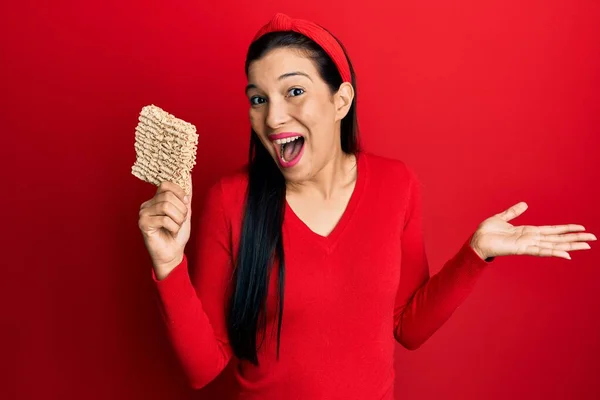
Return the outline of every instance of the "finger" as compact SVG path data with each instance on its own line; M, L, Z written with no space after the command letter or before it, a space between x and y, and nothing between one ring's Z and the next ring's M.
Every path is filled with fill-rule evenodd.
M564 225L557 225L541 226L537 227L540 233L545 234L558 234L570 232L584 231L586 229L582 225L574 224L568 224Z
M147 208L147 209L144 215L153 216L167 216L169 217L178 224L182 224L186 217L187 209L183 212L178 209L173 203L167 201L156 203L153 207Z
M188 197L188 202L186 205L186 210L187 212L186 217L188 220L191 219L192 211L192 204L191 206L192 198L192 192L190 189L189 199Z
M176 184L171 182L167 181L163 182L158 186L156 194L158 194L166 192L172 192L179 198L181 202L184 202L185 192L182 187Z
M168 216L162 215L160 216L148 216L148 225L147 223L148 228L159 229L163 228L175 235L179 232L181 225L178 224L172 219Z
M538 246L528 246L526 249L524 254L529 255L543 257L558 257L567 259L571 259L570 255L566 251L560 250L547 248L543 248Z
M140 207L140 214L143 208L148 208L160 203L165 202L169 202L176 206L178 210L182 213L186 213L188 209L187 205L182 202L174 193L170 191L166 191L156 195L151 199L144 203L145 207Z
M523 213L528 207L527 203L523 202L520 202L509 208L503 212L498 214L497 215L505 221L509 221L517 217Z
M185 214L188 210L188 205L186 204L178 197L172 192L167 192L160 195L160 200L172 203L182 214Z
M140 211L147 207L151 201L152 199L145 201L140 205Z
M593 234L589 233L571 233L573 234L551 235L542 235L541 240L548 242L553 242L557 243L562 242L578 242L593 241L597 239Z
M538 244L538 247L548 249L553 249L565 251L571 251L584 250L591 249L590 245L586 243L579 243L581 242L573 243L563 243L549 242L543 241Z

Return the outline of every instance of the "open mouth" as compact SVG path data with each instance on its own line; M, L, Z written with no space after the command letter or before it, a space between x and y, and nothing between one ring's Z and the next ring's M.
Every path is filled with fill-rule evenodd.
M276 151L281 165L287 167L294 165L298 162L302 155L305 141L303 136L299 136L276 140L275 139L274 143Z

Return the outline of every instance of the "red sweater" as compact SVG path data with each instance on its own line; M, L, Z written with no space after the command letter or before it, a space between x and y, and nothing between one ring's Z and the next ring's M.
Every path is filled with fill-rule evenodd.
M326 237L313 233L286 204L283 230L286 267L284 305L281 339L280 359L276 361L276 285L271 285L268 302L267 336L258 354L259 367L242 360L235 372L240 399L393 399L395 340L408 349L416 349L440 327L463 301L488 263L477 255L469 245L470 236L438 273L430 277L423 239L421 189L415 174L405 163L362 152L358 157L358 178L347 208L333 231ZM193 388L203 388L224 369L232 357L227 334L225 308L228 282L232 274L233 256L239 243L247 178L242 172L223 177L210 188L206 197L196 238L197 263L189 267L187 256L165 279L158 281L152 269L152 275L157 288L160 308L176 353Z

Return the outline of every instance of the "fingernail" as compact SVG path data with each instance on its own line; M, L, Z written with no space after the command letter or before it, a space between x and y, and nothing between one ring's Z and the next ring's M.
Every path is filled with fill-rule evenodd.
M591 248L589 244L585 243L585 245L587 249L591 249Z
M189 196L186 195L184 198L185 203L189 203Z

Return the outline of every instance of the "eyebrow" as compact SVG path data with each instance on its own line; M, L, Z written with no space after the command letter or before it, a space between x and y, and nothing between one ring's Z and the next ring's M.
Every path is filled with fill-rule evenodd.
M308 79L312 81L312 80L309 75L303 72L299 71L294 71L292 72L286 73L279 76L277 80L280 81L286 78L294 76L304 76L308 78ZM245 92L247 93L250 89L254 89L258 87L257 86L253 84L248 84L246 87Z

